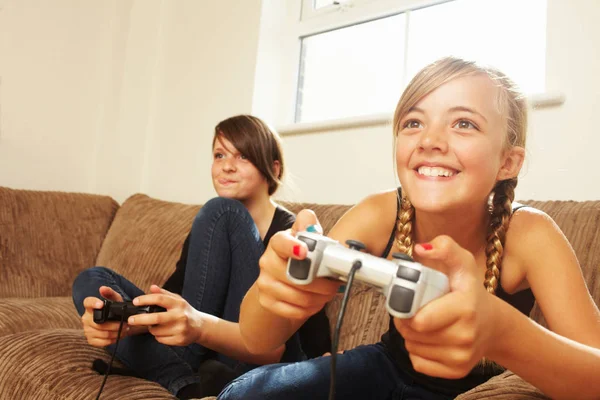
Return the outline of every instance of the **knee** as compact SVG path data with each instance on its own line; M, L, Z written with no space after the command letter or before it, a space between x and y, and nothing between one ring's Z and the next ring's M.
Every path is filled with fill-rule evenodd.
M194 225L201 223L205 223L212 218L216 218L224 214L229 213L243 214L248 213L247 209L240 201L233 199L221 197L215 197L206 202L202 207L196 216L194 221Z
M99 279L111 276L112 271L105 267L99 266L95 266L82 271L78 274L73 283L73 288L78 288L84 285L86 285Z
M241 210L246 210L245 206L238 200L222 197L216 197L207 201L201 208L200 212L204 211L209 213L220 212L234 211Z
M96 266L87 269L79 273L75 279L72 286L72 297L76 306L82 305L84 299L90 295L92 289L93 290L97 291L97 289L106 278L111 276L112 272L109 268ZM99 296L99 292L95 294Z

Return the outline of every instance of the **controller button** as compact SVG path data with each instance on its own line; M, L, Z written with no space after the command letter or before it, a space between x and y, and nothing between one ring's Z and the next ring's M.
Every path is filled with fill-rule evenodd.
M309 238L305 236L298 236L298 239L304 242L307 246L309 251L314 251L317 243L317 241L313 239Z
M401 265L398 268L397 273L397 277L400 278L413 282L418 282L420 275L420 271L412 268Z
M389 301L388 299L390 308L398 312L403 313L407 313L411 310L413 302L414 296L414 292L412 289L408 289L398 285L394 285L391 291Z
M410 256L407 254L399 252L394 252L392 255L393 258L411 262L414 262L414 259Z
M308 259L300 260L292 259L289 266L289 274L293 277L300 280L307 280L310 271L311 261L312 260Z
M357 250L361 251L366 249L366 245L359 241L353 240L347 240L346 243L349 247L351 249Z

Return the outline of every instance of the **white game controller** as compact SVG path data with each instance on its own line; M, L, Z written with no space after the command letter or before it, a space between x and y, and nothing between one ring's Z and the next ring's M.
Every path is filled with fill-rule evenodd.
M295 236L308 246L308 254L304 260L289 259L287 270L287 276L290 281L299 285L305 285L311 283L315 277L325 277L346 281L353 265L357 262L362 264L355 274L355 279L374 286L380 289L386 298L386 308L392 316L400 318L410 318L424 305L449 291L448 277L443 273L422 265L403 253L393 253L394 260L388 260L359 251L366 249L362 243L350 240L346 242L351 248L345 247L338 242L320 234L308 232L300 232Z

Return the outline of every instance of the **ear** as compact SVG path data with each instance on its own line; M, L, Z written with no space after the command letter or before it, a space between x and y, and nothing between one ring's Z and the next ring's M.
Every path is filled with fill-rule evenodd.
M276 160L273 163L273 169L275 173L275 175L279 180L281 171L281 166L280 161Z
M497 177L497 181L500 181L517 177L523 164L525 155L525 148L518 146L514 146L504 154L501 167L498 172Z

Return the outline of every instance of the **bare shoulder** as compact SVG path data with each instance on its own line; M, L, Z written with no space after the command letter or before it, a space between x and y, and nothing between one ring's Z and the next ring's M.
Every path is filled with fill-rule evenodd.
M511 244L511 248L519 249L523 250L541 248L556 241L567 242L566 238L559 227L551 217L541 210L530 207L523 207L516 211L512 215L507 233L506 241Z
M534 278L539 270L546 272L555 267L560 268L557 264L558 260L564 260L563 266L570 265L579 268L575 254L569 242L559 227L549 215L542 211L531 207L522 207L512 215L509 227L506 233L505 252L503 264L510 268L503 277L507 285L507 291L514 291L510 288L521 289L525 286L531 286Z
M369 252L376 254L381 253L385 247L394 227L397 211L397 189L391 189L370 195L365 198L349 210L336 224L330 231L329 236L343 243L348 239L358 240L365 243Z
M505 266L509 284L516 281L515 271L521 273L522 279L532 290L536 300L542 311L550 329L559 334L588 345L600 346L600 313L593 301L586 286L580 266L573 248L561 230L552 218L542 211L527 207L516 211L511 220L506 239L506 259L502 262Z

